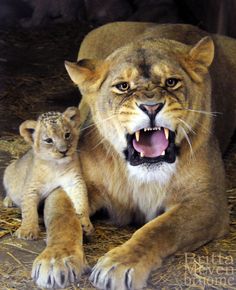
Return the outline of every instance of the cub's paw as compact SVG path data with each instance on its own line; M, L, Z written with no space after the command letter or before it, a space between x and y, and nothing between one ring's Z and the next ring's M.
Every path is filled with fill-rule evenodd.
M94 232L94 228L89 218L90 217L81 217L80 219L83 231L86 235L90 235Z
M47 247L35 260L33 264L32 273L32 277L38 286L44 288L64 288L70 284L75 282L79 279L80 275L89 269L88 265L84 257L83 250L79 246L74 247L70 247L66 248L66 244L63 248L56 246Z
M4 207L9 208L13 207L13 202L9 196L6 196L3 201L3 203Z
M17 238L21 239L30 240L34 240L38 239L40 231L39 227L37 226L28 227L24 226L21 225L14 234Z
M97 263L94 267L90 276L90 280L95 287L99 289L128 290L135 289L142 289L145 285L151 270L149 261L146 258L125 245L123 245L110 251L105 255L99 259Z

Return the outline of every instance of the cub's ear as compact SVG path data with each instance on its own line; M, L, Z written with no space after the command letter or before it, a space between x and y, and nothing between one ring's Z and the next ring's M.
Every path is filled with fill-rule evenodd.
M76 63L65 61L65 66L68 73L71 79L79 88L82 94L91 92L96 91L106 76L108 71L108 65L103 61L86 59L82 59Z
M20 134L24 139L26 142L32 145L34 141L33 138L33 134L34 134L37 123L37 121L31 120L27 120L22 123L19 128Z
M191 48L187 56L186 61L187 69L193 79L197 81L202 81L202 77L208 70L208 68L211 64L213 60L214 56L214 44L212 39L208 36L203 38L198 42L198 43Z
M63 114L64 117L67 118L74 127L78 127L80 124L80 113L78 108L76 107L68 107Z

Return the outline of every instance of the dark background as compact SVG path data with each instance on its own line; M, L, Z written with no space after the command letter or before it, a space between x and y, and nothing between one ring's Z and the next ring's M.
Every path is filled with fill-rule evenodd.
M231 36L236 38L236 29L234 23L234 17L236 17L236 0L0 0L0 27L10 27L19 26L29 28L40 26L48 27L49 24L56 23L71 23L86 24L95 27L108 22L117 21L145 21L161 23L190 23L198 26L210 32L215 32Z

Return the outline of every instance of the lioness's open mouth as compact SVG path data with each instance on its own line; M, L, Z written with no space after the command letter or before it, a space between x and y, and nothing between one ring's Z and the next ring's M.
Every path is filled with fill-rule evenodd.
M130 163L131 165L136 166L145 163L149 163L147 164L153 163L166 162L171 163L175 162L176 158L177 149L175 145L175 133L167 128L159 127L152 128L145 128L138 131L131 135L127 133L127 148L125 151L126 158Z

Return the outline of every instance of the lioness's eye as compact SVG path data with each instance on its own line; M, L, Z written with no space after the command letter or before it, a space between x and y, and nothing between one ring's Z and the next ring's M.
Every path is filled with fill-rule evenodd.
M65 133L65 134L64 138L67 139L69 139L71 135L71 134L72 133L69 132Z
M47 138L43 141L48 144L52 144L53 142L52 138Z
M165 85L167 87L168 87L172 88L176 86L179 82L179 79L175 78L168 78L167 80L166 78Z
M130 86L128 82L123 82L121 83L120 83L114 86L117 88L117 89L124 92L130 89Z

